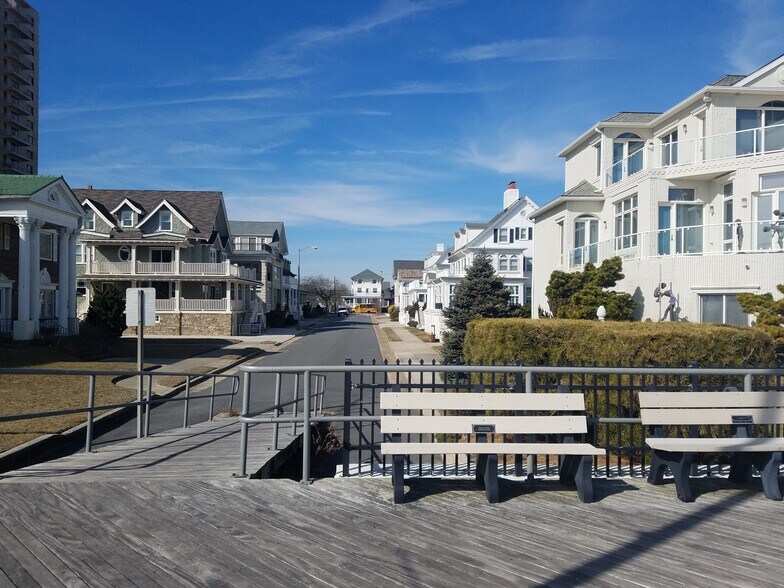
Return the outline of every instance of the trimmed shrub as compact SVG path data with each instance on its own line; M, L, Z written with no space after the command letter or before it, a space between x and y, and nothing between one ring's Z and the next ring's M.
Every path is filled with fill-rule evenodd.
M469 324L464 347L465 359L471 363L513 363L519 360L524 365L576 365L669 366L685 366L694 360L706 366L753 365L775 365L775 351L772 337L758 329L725 325L697 323L626 323L563 319L543 320L521 319L479 319Z
M393 307L389 307L391 308L389 311L389 316L392 321L398 321L399 319L399 307L395 306Z
M119 338L126 327L125 320L125 303L122 294L115 284L109 284L101 290L96 292L91 302L84 322L93 332L97 332L99 337Z

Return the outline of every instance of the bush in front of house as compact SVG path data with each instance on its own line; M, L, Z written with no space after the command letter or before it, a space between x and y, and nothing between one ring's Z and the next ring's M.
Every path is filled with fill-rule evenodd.
M524 319L480 319L469 323L464 346L465 359L471 363L513 363L519 360L523 365L542 366L576 365L667 366L686 366L694 360L706 366L757 365L775 365L775 349L772 337L760 329L715 324L662 322L658 323L639 323L561 319L540 320Z
M92 299L85 319L85 323L92 334L97 332L99 337L119 338L126 327L125 316L125 302L121 292L115 284L110 284L95 293Z
M398 306L393 306L389 307L388 313L389 317L392 321L398 321L399 319L399 314L400 310Z

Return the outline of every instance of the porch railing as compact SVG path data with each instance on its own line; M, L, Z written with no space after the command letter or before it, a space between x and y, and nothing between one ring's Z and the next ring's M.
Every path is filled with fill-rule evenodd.
M217 263L165 262L148 262L138 261L134 263L130 261L120 262L102 262L89 263L86 269L88 274L95 275L155 275L170 276L174 275L189 276L217 276L236 277L249 280L258 281L258 273L255 269L237 266L227 261Z

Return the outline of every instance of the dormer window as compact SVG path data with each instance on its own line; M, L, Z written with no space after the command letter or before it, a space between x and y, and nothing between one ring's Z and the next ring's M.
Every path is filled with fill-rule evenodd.
M159 231L172 231L172 213L169 211L165 211L161 210L159 214Z
M86 214L84 225L85 230L94 231L95 229L95 211L88 211Z
M133 211L129 210L122 210L120 213L120 226L124 228L130 228L134 226L134 215Z

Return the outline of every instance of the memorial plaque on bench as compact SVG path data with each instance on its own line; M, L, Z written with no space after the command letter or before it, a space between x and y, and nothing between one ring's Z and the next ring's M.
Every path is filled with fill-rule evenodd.
M495 434L495 425L491 424L472 424L472 433L477 434Z
M732 424L753 424L753 415L731 415Z

